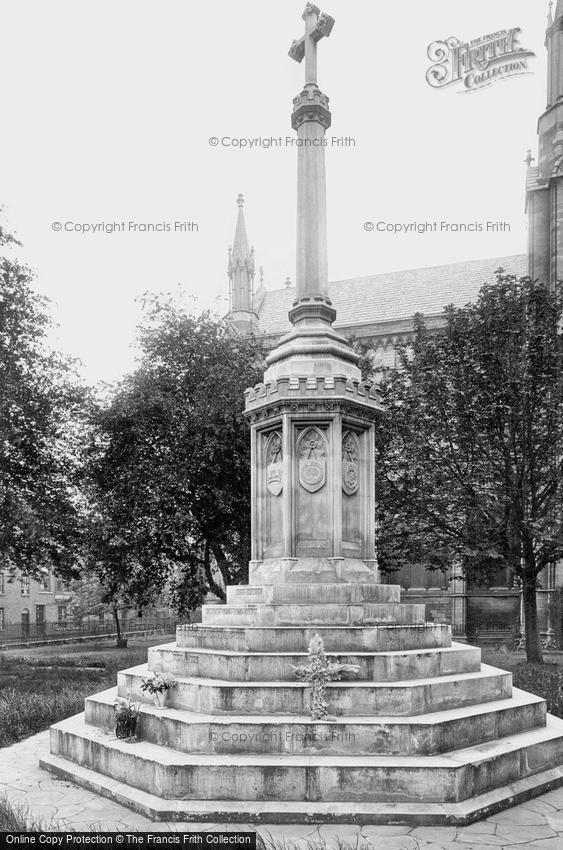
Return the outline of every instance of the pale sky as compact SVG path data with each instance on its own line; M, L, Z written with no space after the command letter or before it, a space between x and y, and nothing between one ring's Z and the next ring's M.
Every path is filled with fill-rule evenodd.
M269 289L279 288L295 268L296 150L290 147L244 150L222 143L212 148L209 139L293 136L290 124L292 99L301 89L304 70L286 55L292 40L302 35L304 0L267 4L262 0L159 0L0 0L2 105L0 196L11 227L25 244L19 255L37 270L36 287L53 300L59 347L82 360L87 381L113 380L132 366L134 332L140 311L134 299L147 290L173 291L180 283L204 308L215 305L225 312L227 249L234 235L237 193L245 194L247 228ZM328 135L354 137L356 147L327 148L330 279L525 252L527 239L524 205L525 153L530 146L536 154L536 122L545 105L546 69L544 41L547 7L543 0L403 0L399 2L328 0L322 8L337 19L332 35L319 46L319 85L330 98L334 124ZM538 54L529 64L533 72L468 95L457 88L434 90L426 82L428 44L452 36L465 41L513 27L521 27L520 44ZM398 235L366 232L364 222L390 221L508 221L512 230L502 233ZM64 231L65 224L108 222L197 222L198 232L84 234ZM61 233L52 229L53 221L64 224Z

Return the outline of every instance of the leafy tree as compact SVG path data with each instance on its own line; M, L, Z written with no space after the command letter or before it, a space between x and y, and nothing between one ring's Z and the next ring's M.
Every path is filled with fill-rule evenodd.
M69 589L73 596L72 615L75 622L80 623L87 617L95 616L105 618L106 614L112 617L115 623L117 644L120 645L123 639L120 613L126 606L126 601L122 588L116 588L110 583L107 588L103 588L97 571L85 569L79 577L70 582Z
M200 605L209 588L221 598L225 598L224 585L246 579L250 545L249 431L243 415L243 389L260 381L263 356L262 344L254 338L241 337L207 313L194 317L172 300L154 296L145 302L145 318L139 332L140 358L136 371L122 382L110 402L98 410L88 476L95 508L90 530L90 557L108 594L117 594L139 605L146 605L166 587L176 610L181 614ZM215 579L218 568L223 581Z
M460 563L466 576L479 582L502 568L520 580L523 592L527 656L530 661L541 661L536 602L538 575L561 555L562 506L562 463L563 409L560 388L560 346L561 298L530 279L506 275L499 271L496 284L484 286L475 304L460 308L449 307L445 310L446 326L440 333L428 332L421 317L416 317L414 340L401 353L402 370L383 386L387 417L378 442L379 547L382 569L393 570L408 562L444 570L454 562Z
M52 325L46 299L34 292L32 272L11 256L11 250L20 244L0 227L0 246L6 256L0 256L0 567L12 577L18 572L38 578L47 568L63 576L75 573L80 541L81 502L77 482L82 442L86 393L78 381L71 361L48 347L47 336Z
M68 590L72 595L72 617L79 624L84 618L93 616L98 617L104 616L110 612L110 606L103 601L104 591L95 573L86 570L79 578L74 579L68 583Z

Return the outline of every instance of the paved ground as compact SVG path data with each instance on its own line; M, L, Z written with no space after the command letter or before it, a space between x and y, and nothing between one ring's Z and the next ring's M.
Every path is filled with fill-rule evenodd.
M362 827L341 825L336 827L288 826L257 827L256 831L266 839L269 834L282 847L284 839L290 843L298 842L303 850L312 850L308 842L324 840L329 847L337 848L340 842L349 842L353 847L377 850L493 850L563 850L563 787L538 798L468 827ZM181 824L155 823L125 808L66 782L56 779L38 768L39 755L48 752L48 732L43 732L15 745L0 750L0 795L6 795L13 803L26 805L31 814L44 820L46 828L56 829L123 831L175 831L256 829L226 824Z

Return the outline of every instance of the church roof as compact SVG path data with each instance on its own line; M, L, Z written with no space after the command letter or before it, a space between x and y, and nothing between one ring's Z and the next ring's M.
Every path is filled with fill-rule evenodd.
M496 269L503 268L507 273L523 276L528 273L528 255L514 255L484 260L479 260L382 274L333 282L329 284L329 294L337 313L335 328L349 329L409 319L416 313L432 316L440 315L447 304L461 306L475 299L483 283L494 281ZM261 333L277 337L291 329L287 314L296 295L294 286L272 291L263 291L260 303L256 305Z

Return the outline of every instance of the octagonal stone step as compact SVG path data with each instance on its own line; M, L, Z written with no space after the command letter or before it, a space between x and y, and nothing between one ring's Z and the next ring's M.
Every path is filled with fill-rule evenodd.
M227 604L238 606L248 604L332 604L347 605L359 603L400 603L401 586L397 585L373 584L300 584L260 585L240 585L227 587Z
M117 740L114 736L85 724L82 714L51 727L51 753L68 761L68 778L72 778L72 763L110 777L114 780L166 799L187 800L351 802L457 802L541 773L563 764L563 722L549 716L546 726L495 741L436 756L316 756L232 755L188 754L145 742L134 744ZM49 768L49 756L41 764Z
M178 647L176 643L149 648L148 653L148 668L156 672L166 672L175 676L246 681L295 681L293 666L307 664L307 653L250 653L234 651ZM451 647L438 649L398 651L378 653L348 653L328 654L342 663L360 666L359 679L371 681L398 681L480 671L481 649L454 643Z
M368 802L250 801L179 800L174 798L165 799L153 793L143 791L56 755L50 753L39 758L40 767L63 781L75 784L103 797L108 797L149 819L158 822L199 824L203 823L256 824L313 824L376 825L407 825L411 828L423 826L466 826L563 786L563 767L559 766L542 771L474 796L463 801L451 803L405 802Z
M481 672L403 682L378 683L358 681L334 682L327 686L326 694L329 713L338 716L363 715L376 716L388 715L397 716L415 715L509 698L512 690L512 674L482 665ZM210 714L309 714L309 687L302 682L252 682L230 681L196 678L178 678L176 686L169 693L169 703L172 707ZM149 672L146 664L118 673L118 691L120 696L138 699L143 702L150 701L141 689L142 680Z
M348 605L330 604L263 604L239 606L227 605L205 605L202 609L202 625L215 625L263 627L273 626L318 625L339 625L343 626L389 624L423 624L425 620L425 605L393 603L386 604L368 603L357 603Z
M312 754L363 755L431 755L455 750L516 734L545 725L546 705L543 699L514 689L513 698L488 703L411 717L349 717L344 720L328 722L315 722L308 716L281 717L267 716L215 716L174 709L158 709L148 705L141 706L136 734L140 739L188 753L240 754L247 753L298 755ZM116 688L87 698L85 705L85 721L110 733L115 727L113 704L116 696Z
M210 626L199 624L189 624L178 626L176 632L177 647L214 649L221 650L228 646L232 651L249 652L305 652L316 633L322 636L326 652L339 654L358 651L379 652L398 650L425 649L451 646L451 627L444 624L426 623L421 625L391 626L387 625L350 627L340 626L285 626L265 628Z

